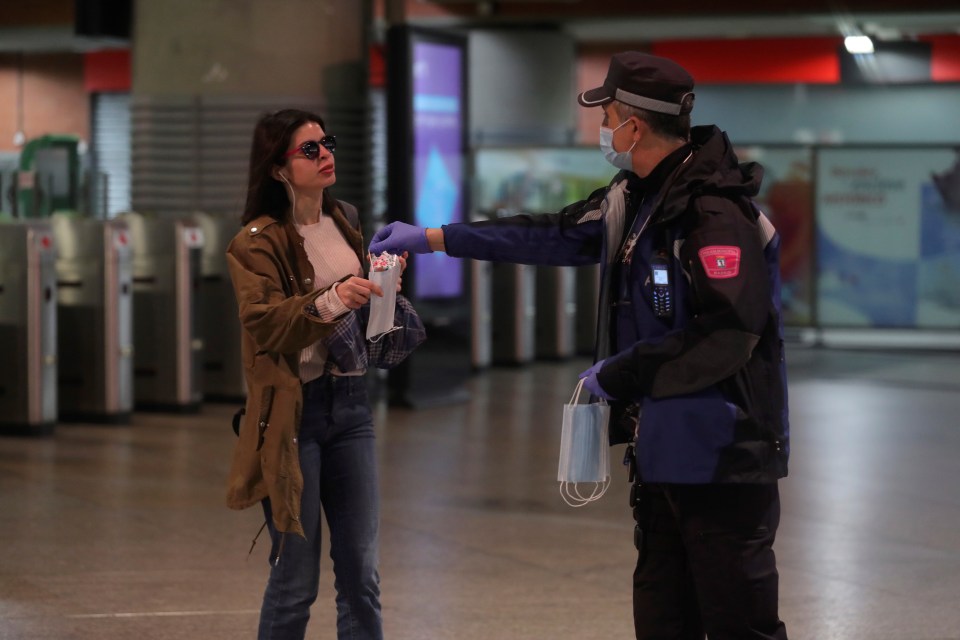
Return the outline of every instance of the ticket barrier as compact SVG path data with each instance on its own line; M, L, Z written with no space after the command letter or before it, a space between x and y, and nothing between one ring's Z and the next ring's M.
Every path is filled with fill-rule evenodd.
M241 328L238 309L225 255L228 244L240 229L239 220L236 216L219 216L200 212L193 217L203 231L204 241L201 264L201 274L198 301L198 317L200 332L204 347L202 354L201 373L201 387L204 399L236 402L246 395L240 346L241 340Z
M536 268L535 343L535 353L537 358L552 359L562 359L572 357L575 353L576 293L576 269L572 267L551 267L545 266Z
M0 222L10 222L13 218L12 212L15 201L15 175L12 173L6 173L0 170Z
M492 283L493 263L479 260L470 260L471 276L471 364L474 369L482 369L490 366L492 362L492 324L493 310Z
M492 293L491 342L492 360L494 364L520 365L532 361L535 355L535 340L536 268L532 266L508 263L494 263L492 269Z
M61 420L123 424L129 423L133 406L133 315L132 255L129 232L125 223L117 220L105 221L57 212L51 219L58 255L56 263L58 298L58 413Z
M50 224L45 221L14 222L0 223L0 353L3 357L0 367L0 433L18 435L45 435L51 433L57 420L57 287L55 242Z
M149 216L137 213L124 213L117 217L129 227L133 255L134 404L137 409L188 412L198 411L202 398L199 373L203 347L199 332L197 305L204 240L203 231L193 220L169 216Z
M575 304L576 308L574 337L576 354L590 356L594 354L596 343L600 279L600 265L577 267L575 281Z

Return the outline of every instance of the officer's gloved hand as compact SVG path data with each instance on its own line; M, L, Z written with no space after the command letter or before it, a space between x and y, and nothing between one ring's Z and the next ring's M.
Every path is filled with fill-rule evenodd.
M401 222L392 222L376 232L369 246L368 252L374 256L384 252L400 254L405 251L421 254L431 252L426 236L426 229Z
M603 389L597 378L597 374L604 364L604 360L600 360L588 369L579 374L579 378L584 380L583 386L595 396L608 400L615 399Z

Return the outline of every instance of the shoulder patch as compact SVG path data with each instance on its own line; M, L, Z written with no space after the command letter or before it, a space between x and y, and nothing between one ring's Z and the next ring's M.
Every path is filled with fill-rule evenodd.
M701 248L697 253L707 276L713 279L724 279L736 277L739 273L741 249L735 246L713 245Z

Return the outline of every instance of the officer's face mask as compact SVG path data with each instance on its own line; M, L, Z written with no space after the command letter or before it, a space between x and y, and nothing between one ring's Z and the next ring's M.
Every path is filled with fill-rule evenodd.
M631 153L637 141L626 151L618 152L613 148L613 138L615 131L632 121L628 119L612 130L608 127L600 127L600 148L606 160L615 167L625 170L633 170Z

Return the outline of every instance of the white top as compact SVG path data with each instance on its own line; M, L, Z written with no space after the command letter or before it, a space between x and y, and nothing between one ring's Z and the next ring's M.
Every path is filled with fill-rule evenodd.
M295 225L297 231L304 239L303 246L314 271L314 290L325 288L349 275L362 276L362 267L355 252L340 230L331 216L321 214L318 223L307 225ZM327 349L320 341L300 351L300 378L303 383L311 381L324 373L327 357ZM340 316L349 310L336 293L336 287L331 287L328 291L316 299L316 306L321 318L326 321L330 321ZM335 366L332 371L335 375L362 375L364 371L340 372Z

